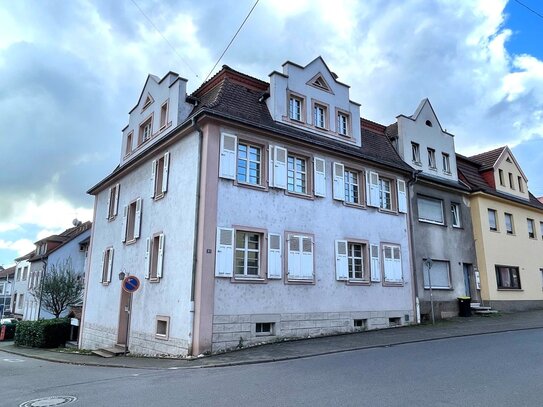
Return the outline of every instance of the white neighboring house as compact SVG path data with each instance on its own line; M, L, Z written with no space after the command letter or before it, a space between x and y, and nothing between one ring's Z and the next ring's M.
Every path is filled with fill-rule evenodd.
M27 260L34 255L34 251L25 255L15 259L16 263L16 269L14 277L14 281L12 297L12 312L16 318L23 319L24 314L25 302L28 298L28 280L30 272L30 262Z
M360 118L360 106L349 99L349 86L339 82L320 57L303 67L287 61L282 72L273 72L268 83L225 67L191 95L179 96L177 107L169 93L180 95L186 82L169 73L161 80L149 75L137 105L130 111L129 124L123 131L123 152L120 164L113 172L88 191L96 198L80 347L91 348L127 345L132 353L154 355L195 355L287 337L301 337L412 324L414 316L414 296L408 234L407 182L414 171L402 161L385 136L385 127ZM129 274L138 277L142 286L132 295L121 289L120 278ZM172 125L167 129L154 125L167 99ZM150 117L152 125L150 136L145 129Z
M80 275L83 280L92 223L90 222L85 222L68 229L57 235L51 235L35 243L37 247L28 260L30 264L29 274L27 288L27 293L22 293L19 295L24 295L25 301L23 319L28 320L47 319L54 318L54 315L49 312L42 307L40 308L40 299L35 297L31 293L41 282L41 278L44 272L47 272L48 268L70 258L72 262L73 270ZM68 310L63 314L68 314Z
M13 282L15 274L15 266L4 269L3 267L0 267L0 316L7 315L11 313L11 305L12 301L11 296L13 286Z

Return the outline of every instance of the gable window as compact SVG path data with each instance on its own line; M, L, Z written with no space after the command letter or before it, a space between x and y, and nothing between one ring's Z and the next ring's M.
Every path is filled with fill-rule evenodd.
M442 200L426 197L419 196L417 199L418 212L419 216L419 221L427 222L432 223L444 225L443 204Z
M313 240L311 236L294 234L289 234L287 238L288 249L287 262L288 266L287 271L289 281L295 280L300 281L313 281L314 277L313 252Z
M518 188L520 192L524 192L523 183L522 177L520 176L517 177L518 183Z
M450 174L451 173L450 164L449 154L445 153L442 153L443 171L444 172L448 174Z
M240 231L236 231L235 238L235 275L242 277L257 277L260 275L261 263L261 234L253 232Z
M168 185L170 155L169 151L162 156L158 159L152 161L151 191L151 198L157 199L162 198L167 191Z
M529 238L534 239L536 238L535 229L535 224L533 219L529 219L528 217L527 222L528 234Z
M160 129L162 129L166 127L168 122L168 102L166 102L161 106L160 121Z
M379 188L380 208L387 210L392 210L392 191L391 186L392 182L388 179L379 177Z
M432 260L432 266L429 270L428 267L424 266L424 288L429 289L431 284L432 289L451 289L450 272L450 266L448 261Z
M508 213L504 213L505 225L506 233L510 235L512 235L514 234L513 223L513 215Z
M521 289L521 284L520 280L519 267L505 266L500 266L496 265L495 268L496 272L497 288L500 289Z
M429 148L427 149L428 153L428 167L435 170L437 167L436 168L435 150L431 148Z
M107 283L111 282L112 269L113 259L113 253L114 251L112 247L110 247L103 251L102 256L102 268L101 283Z
M337 121L337 132L341 135L346 136L348 135L349 121L348 115L344 113L340 112L338 112Z
M246 183L256 185L261 185L261 148L247 143L239 142L238 145L237 168L237 182Z
M303 158L289 154L287 158L287 190L291 192L305 194L307 193L307 160Z
M513 178L513 174L509 172L508 174L509 184L510 188L514 190L515 189L514 186Z
M142 111L146 109L154 100L150 94L148 94L146 98L145 102L143 106Z
M456 203L451 203L452 227L460 228L461 226L460 209L460 205Z
M503 170L501 169L498 170L499 176L499 181L501 186L505 186L504 175Z
M384 281L386 283L403 283L402 273L401 256L400 246L394 245L385 244L382 246L382 250Z
M420 145L417 143L413 142L411 143L412 151L412 161L417 164L420 164Z
M139 131L138 146L144 143L151 138L152 132L152 117L148 119L140 125Z
M130 132L127 136L126 141L125 152L125 156L127 156L131 154L133 146L133 132Z
M497 221L496 210L492 209L488 209L489 229L492 231L496 231L498 230L497 225Z
M117 183L109 189L109 191L107 205L108 210L107 215L107 220L111 220L115 218L118 212L118 206L119 196L120 184Z
M141 197L132 202L128 205L124 207L123 228L122 242L132 242L139 238L140 234L141 214L142 202Z
M325 106L315 103L314 106L314 125L319 128L325 129L327 126L327 109Z
M289 98L289 118L293 120L299 121L303 121L303 100L302 98L291 95Z
M360 185L359 178L359 173L352 170L346 169L344 172L345 196L345 202L355 204L360 204L359 185Z
M162 233L153 235L152 237L146 239L146 271L145 278L149 279L155 282L159 281L162 276L163 272L164 244L165 246L165 235Z
M540 234L543 239L543 222L540 222Z

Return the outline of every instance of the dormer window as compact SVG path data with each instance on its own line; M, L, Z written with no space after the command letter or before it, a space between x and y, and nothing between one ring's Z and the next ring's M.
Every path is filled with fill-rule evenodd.
M142 144L151 138L152 132L152 117L150 117L150 118L140 125L139 137L138 141L138 145Z
M523 183L522 177L520 176L516 177L518 178L518 187L520 192L524 192Z
M348 135L349 121L348 115L344 114L346 113L339 112L337 118L337 132L341 135L346 136Z
M291 95L289 99L289 118L293 120L300 121L302 121L303 103L303 99L299 97Z
M314 108L314 125L319 128L325 129L327 126L326 127L327 122L326 118L327 114L327 109L325 106L315 103Z
M505 186L504 176L503 171L502 169L497 170L499 171L499 181L501 186Z
M510 188L514 190L515 188L514 189L513 174L510 172L508 173L509 181Z

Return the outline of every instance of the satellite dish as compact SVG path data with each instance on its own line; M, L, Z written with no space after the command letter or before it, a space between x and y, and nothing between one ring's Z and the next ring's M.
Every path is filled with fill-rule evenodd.
M72 222L73 226L76 227L81 225L83 223L76 218L74 218Z

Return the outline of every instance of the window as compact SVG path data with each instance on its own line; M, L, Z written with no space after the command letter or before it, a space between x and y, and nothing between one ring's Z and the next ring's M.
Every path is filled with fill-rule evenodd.
M513 189L514 189L513 176L513 174L509 172L508 175L510 188Z
M355 204L360 204L359 185L360 187L359 173L355 171L351 170L345 170L344 173L345 195L345 202Z
M528 234L529 238L534 239L536 238L535 229L535 224L533 219L529 219L528 217L527 222Z
M116 184L110 188L108 197L107 206L108 210L107 215L107 219L110 220L114 219L116 216L118 211L118 207L120 184Z
M460 209L460 205L456 203L451 203L452 227L460 228L461 226Z
M157 316L156 319L156 326L155 337L159 339L168 339L169 337L169 327L170 317L164 316Z
M540 222L540 234L543 239L543 222Z
M148 118L143 124L140 125L138 143L139 146L151 138L152 132L152 117Z
M141 214L142 202L141 198L137 199L128 205L124 207L123 227L123 231L122 240L124 242L131 242L136 240L140 235Z
M238 144L237 167L237 181L241 183L246 183L256 185L261 185L261 163L262 159L261 154L261 148L247 143L239 142Z
M403 283L402 273L401 256L400 246L384 244L382 247L383 259L384 281L386 283Z
M292 155L288 155L287 162L287 187L288 191L292 192L305 194L307 191L307 159Z
M326 118L327 114L327 108L319 104L315 104L314 107L314 125L319 128L323 128L323 129L327 127L327 122Z
M255 332L256 336L267 336L274 335L275 323L273 322L261 322L255 324Z
M543 268L541 268L539 269L540 273L540 274L542 278L542 289L543 287Z
M130 154L131 154L133 146L133 132L130 132L127 136L126 141L125 152L125 156L127 156Z
M411 142L412 150L412 161L415 163L420 164L420 147L418 143Z
M146 271L145 278L149 279L155 282L159 281L163 274L163 266L164 250L165 238L164 234L160 233L154 235L146 240Z
M431 148L429 148L427 149L428 153L428 167L431 169L436 169L437 167L436 168L435 150Z
M103 283L107 283L111 282L112 268L113 260L113 256L114 250L110 247L103 251L102 256L102 273L101 282Z
M260 275L261 259L261 234L252 232L236 231L236 235L235 240L236 244L235 249L235 275L243 277L257 277Z
M520 176L517 177L518 181L518 188L520 192L524 192L523 183L522 177Z
M313 281L314 276L313 253L313 240L311 236L293 234L289 234L287 238L288 248L288 255L287 259L288 267L287 271L289 280L298 280Z
M366 329L367 324L367 320L365 319L355 319L354 318L353 323L354 328L361 330Z
M506 213L504 213L505 225L506 233L510 235L513 235L514 233L513 222L513 218L512 214Z
M497 285L498 289L521 289L520 276L518 267L504 266L499 266L495 266L496 273Z
M157 199L162 198L167 191L168 185L169 164L170 160L170 153L168 152L161 157L152 161L151 192L151 198Z
M502 169L497 170L499 171L499 181L501 186L505 186L504 176L503 171Z
M17 301L17 305L16 307L18 311L23 310L24 304L24 294L19 294Z
M380 208L388 210L392 210L392 193L391 184L392 184L391 180L383 178L379 178L379 190Z
M445 153L442 153L443 171L444 172L448 174L450 174L451 173L450 164L449 154Z
M348 135L349 123L349 119L347 114L340 112L339 111L337 118L337 132L341 135L346 136Z
M424 288L429 290L431 282L432 289L451 289L450 272L449 261L432 260L432 265L429 270L426 264L423 265L424 275Z
M0 295L4 295L5 291L5 290L7 283L3 282L0 282Z
M365 265L366 249L366 244L348 242L348 274L349 280L369 281L369 274Z
M162 129L166 127L168 122L168 102L166 102L161 106L160 121L160 129Z
M496 211L492 209L488 209L489 228L490 228L491 231L496 231L498 230L497 225L497 220Z
M23 269L23 275L22 280L25 281L26 281L28 277L29 267L27 266L26 265Z
M290 96L289 101L289 118L293 120L300 121L304 120L303 119L303 99L295 96Z
M418 211L419 217L419 221L434 223L444 225L443 207L443 203L441 200L432 198L419 196L417 200Z

